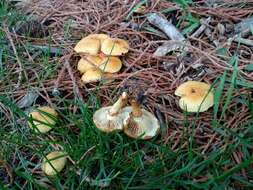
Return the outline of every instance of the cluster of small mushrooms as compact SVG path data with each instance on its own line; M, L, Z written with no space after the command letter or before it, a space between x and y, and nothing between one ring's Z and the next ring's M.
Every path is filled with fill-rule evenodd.
M141 109L139 104L134 100L130 100L131 106L125 106L128 101L128 96L126 92L123 92L119 99L115 102L112 106L104 107L96 111L93 116L93 120L97 128L102 131L108 133L114 131L119 131L123 130L124 133L130 137L134 138L138 138L147 140L155 136L159 132L160 126L158 121L156 117L151 113L145 109Z
M93 120L96 127L100 130L107 133L115 131L123 131L128 137L147 140L157 135L160 130L160 125L158 119L150 112L141 108L138 102L132 99L129 101L128 94L124 91L117 101L111 106L103 107L95 112L93 116ZM85 55L85 58L82 57L78 64L78 70L83 73L82 80L84 83L100 80L105 73L114 73L119 71L122 65L121 60L115 56L120 56L128 52L129 46L127 42L121 39L110 38L108 35L102 34L92 34L79 41L75 47L75 52ZM210 85L204 82L192 81L187 81L179 86L175 91L175 95L180 97L179 106L182 110L189 112L204 112L214 105L214 96ZM30 114L30 120L28 122L28 126L36 132L43 133L49 132L55 125L58 118L58 113L52 108L45 105L34 110ZM67 161L68 156L66 152L62 151L53 151L44 157L41 167L42 171L49 176L54 176L63 169ZM126 106L128 102L130 102L130 106Z
M117 72L122 68L122 62L119 57L125 54L129 51L129 46L128 42L122 39L116 38L112 38L105 34L90 34L79 41L74 48L75 52L81 54L81 59L79 60L77 68L82 75L81 79L83 83L86 83L100 81L102 78Z
M125 106L127 102L127 94L125 91L116 102L112 106L104 107L96 111L93 116L93 120L97 128L102 131L108 133L114 131L119 131L123 130L125 134L132 138L149 139L155 136L159 132L160 126L158 121L156 117L151 113L145 109L141 109L139 104L134 100L130 100L131 106ZM193 81L187 81L179 86L175 91L175 95L180 96L179 107L183 110L189 112L203 112L207 110L213 106L214 101L214 97L213 93L209 84L203 82Z

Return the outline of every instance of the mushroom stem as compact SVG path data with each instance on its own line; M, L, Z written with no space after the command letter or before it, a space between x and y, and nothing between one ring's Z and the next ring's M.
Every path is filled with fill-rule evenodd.
M118 114L118 113L123 106L124 106L127 101L127 93L125 92L123 92L119 99L115 102L109 111L109 115L112 116Z
M132 114L134 117L138 117L142 116L142 111L139 105L135 100L131 100L130 104L131 103L132 110Z

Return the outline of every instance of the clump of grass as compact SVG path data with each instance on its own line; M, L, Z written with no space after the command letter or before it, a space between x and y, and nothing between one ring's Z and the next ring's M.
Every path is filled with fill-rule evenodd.
M17 75L12 73L18 66L4 31L0 30L0 39L2 46L0 53L1 64L0 69L0 123L0 161L9 165L11 169L8 174L5 166L0 164L0 188L5 189L48 189L52 187L59 189L100 189L99 184L103 183L109 185L108 189L252 189L253 174L251 168L253 160L252 156L253 128L253 108L251 95L238 94L236 103L240 110L240 104L246 105L250 111L250 118L238 124L237 128L229 128L223 123L227 111L236 114L236 110L229 110L229 106L233 100L235 92L240 92L240 88L245 80L239 75L236 56L231 57L230 64L233 70L226 70L223 74L219 75L213 85L216 89L215 100L212 117L212 128L210 134L215 140L202 145L209 147L205 152L199 144L199 139L195 137L196 133L198 114L192 121L187 113L184 117L183 132L175 135L168 139L165 132L164 136L158 136L150 141L131 140L122 133L104 134L97 130L92 121L93 112L100 106L99 87L94 91L89 91L85 102L80 101L75 95L65 96L64 92L58 96L51 96L51 91L47 91L48 80L56 78L58 66L57 61L61 55L56 55L52 58L49 50L51 41L49 36L47 40L48 46L48 51L41 51L30 46L29 42L21 44L17 43L18 54L25 70L28 72L29 80L22 80L22 89L16 89L14 85L17 80ZM46 98L41 97L36 100L33 107L40 104L53 104L60 116L60 119L55 128L47 134L36 134L27 126L28 114L29 109L20 109L16 104L16 95L30 89L34 89ZM54 178L47 178L40 170L41 159L49 152L59 147L67 152L73 162L69 161L65 169ZM8 27L12 27L15 23L28 19L24 16L20 17L20 13L13 9L11 4L0 2L0 21L6 23ZM195 27L195 23L199 23L194 18L189 17L190 24L186 31L186 34ZM32 54L38 53L33 63L24 53L26 49ZM179 145L172 149L177 135L181 135ZM179 1L185 9L191 2L189 1ZM64 37L69 37L69 26L67 22ZM205 133L203 124L203 131L197 134L201 136ZM87 182L87 176L94 180ZM142 1L137 6L143 5L146 1ZM128 13L130 19L132 13ZM52 101L44 102L48 99Z

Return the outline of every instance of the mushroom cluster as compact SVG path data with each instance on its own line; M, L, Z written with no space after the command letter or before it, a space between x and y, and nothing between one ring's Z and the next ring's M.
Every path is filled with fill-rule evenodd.
M128 94L124 91L117 101L111 106L103 107L95 112L93 116L93 120L97 128L102 131L108 133L115 131L123 131L128 136L132 138L145 140L150 139L157 135L160 130L160 125L158 119L150 112L140 107L139 103L132 99L128 101ZM204 112L214 105L214 95L211 86L207 83L195 81L188 81L178 86L175 92L175 95L180 96L179 107L183 110L189 112ZM52 108L47 106L43 106L35 109L29 114L30 118L27 125L37 133L47 133L56 125L58 118L58 113ZM62 151L54 151L46 155L42 162L41 167L42 171L48 176L54 176L61 171L62 171L66 164L68 156L66 152ZM85 74L90 74L96 72L103 72L96 68L87 66ZM93 63L99 62L100 58L93 55L88 55L87 58L93 60ZM108 57L108 59L115 59L115 57ZM89 51L92 52L91 47L88 47ZM131 106L126 106L129 101ZM97 53L94 48L93 49L93 53ZM108 39L101 39L101 41L105 41ZM97 41L91 38L90 41ZM116 48L114 53L118 51Z
M79 41L74 48L75 52L80 54L81 58L78 63L77 68L82 75L81 80L85 83L100 81L103 77L109 74L115 73L120 70L122 66L122 62L119 57L125 54L129 51L129 46L128 42L122 39L116 38L111 38L105 34L90 34Z
M159 131L160 125L156 117L150 112L144 109L141 109L139 104L134 100L130 100L131 106L125 106L127 102L128 97L125 91L116 102L111 106L103 107L95 112L93 116L93 120L97 128L102 131L108 133L114 131L122 131L128 136L132 138L138 139L142 139L146 140L151 138L155 136Z

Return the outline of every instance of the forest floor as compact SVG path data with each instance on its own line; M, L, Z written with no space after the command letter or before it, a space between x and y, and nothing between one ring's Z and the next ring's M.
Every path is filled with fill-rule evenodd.
M165 0L45 0L0 1L0 156L0 189L67 189L71 190L86 189L224 189L228 190L253 189L253 35L253 1L220 1L212 0L206 1L176 0L172 2ZM119 132L105 134L97 129L92 120L93 113L100 107L110 105L117 100L122 91L128 91L130 97L137 98L141 93L145 98L142 106L157 116L161 126L161 131L156 137L148 141L138 139L134 140ZM97 33L102 33L127 40L130 45L130 51L122 57L123 67L120 71L97 83L83 84L76 64L81 57L72 50L75 45L82 37ZM203 113L187 113L182 111L178 104L179 98L173 94L178 86L188 80L202 81L211 84L214 92L214 106ZM161 45L170 40L163 30L151 23L148 17L154 13L171 22L183 36L187 42L186 49L171 51L161 57L153 54ZM29 112L36 107L48 105L56 109L60 118L53 130L45 134L39 134L30 129L27 124ZM63 171L54 177L48 177L41 170L41 161L50 151L62 149L69 154L69 159Z

